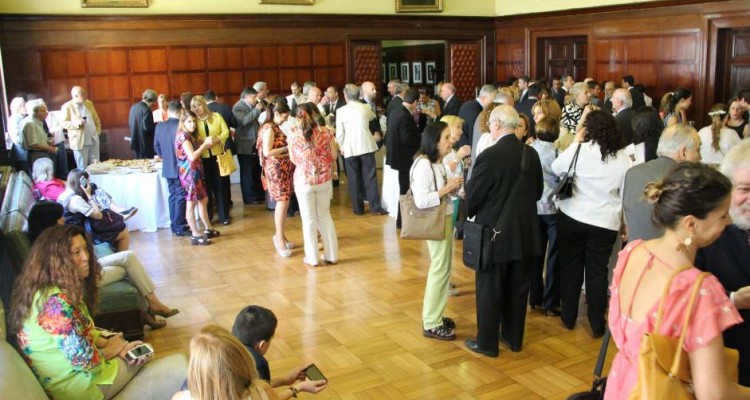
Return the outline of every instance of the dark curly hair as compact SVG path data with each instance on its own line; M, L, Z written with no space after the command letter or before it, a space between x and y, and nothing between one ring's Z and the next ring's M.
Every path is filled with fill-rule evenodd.
M75 305L85 302L92 316L95 312L98 301L98 283L101 278L101 267L96 258L92 244L81 227L70 225L57 225L44 230L35 241L21 273L15 281L11 301L9 320L9 332L19 333L31 311L34 296L38 291L50 289L55 286L61 289ZM71 243L76 236L81 236L86 242L86 247L89 254L89 276L82 280L78 274L77 269L71 259Z
M606 161L609 156L613 156L621 149L625 146L623 137L619 132L614 117L608 112L600 109L590 112L587 117L585 124L586 130L586 141L590 140L599 145L602 156L602 161Z
M727 177L715 169L704 164L696 162L683 162L674 167L662 181L648 183L644 190L644 195L648 201L654 204L652 222L659 227L674 228L681 217L691 215L699 219L705 219L709 213L717 209L722 202L730 195L732 184Z

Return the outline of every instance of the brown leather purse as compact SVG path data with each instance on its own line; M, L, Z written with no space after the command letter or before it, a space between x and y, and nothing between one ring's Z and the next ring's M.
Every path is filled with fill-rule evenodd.
M690 370L689 357L683 348L685 342L687 330L691 320L695 302L700 290L701 282L710 274L706 272L701 273L695 280L684 318L680 336L674 337L659 334L663 316L665 299L668 294L673 279L681 271L676 271L672 276L667 284L661 299L656 322L652 332L647 332L642 339L638 359L638 380L628 399L656 400L661 399L695 399ZM738 353L735 349L724 348L726 369L731 381L738 382Z

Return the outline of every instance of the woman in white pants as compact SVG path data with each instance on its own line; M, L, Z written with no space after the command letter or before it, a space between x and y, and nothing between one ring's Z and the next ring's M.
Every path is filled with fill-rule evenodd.
M318 266L318 256L317 231L321 234L324 250L323 262L335 264L338 258L338 244L334 225L330 212L330 204L332 197L332 176L338 150L332 133L328 128L316 125L309 114L303 111L300 114L300 125L289 139L290 159L296 166L294 174L294 185L299 204L301 217L305 252L304 263L311 266Z

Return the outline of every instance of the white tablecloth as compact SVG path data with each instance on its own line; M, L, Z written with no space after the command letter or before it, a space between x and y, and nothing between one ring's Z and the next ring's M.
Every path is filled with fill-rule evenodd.
M400 193L399 186L398 171L390 168L385 162L385 157L383 157L383 175L381 197L381 206L388 212L390 217L397 218L399 203L399 197Z
M126 208L137 207L138 211L136 215L126 221L129 231L140 230L146 232L156 232L158 228L169 228L170 222L168 204L168 188L166 180L161 177L161 170L150 173L135 172L127 174L110 174L90 175L91 181L111 195L115 203Z

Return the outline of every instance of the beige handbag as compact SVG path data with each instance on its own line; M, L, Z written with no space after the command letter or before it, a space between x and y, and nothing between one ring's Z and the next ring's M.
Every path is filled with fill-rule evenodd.
M238 169L234 161L233 157L232 152L224 146L224 153L216 155L218 165L219 165L220 176L228 176L232 173Z
M665 300L671 286L672 281L679 271L676 271L672 276L663 293L653 331L645 334L642 339L638 357L638 380L628 399L643 399L647 400L668 399L678 400L695 398L692 382L688 355L683 348L687 331L692 315L696 298L700 290L701 283L710 273L702 272L696 279L693 285L680 336L676 337L662 335L658 333L661 326ZM738 382L738 352L733 349L725 348L725 360L730 381Z
M399 197L399 204L401 215L401 238L405 239L424 240L441 240L445 239L446 208L447 203L445 197L441 198L440 204L436 206L424 209L417 208L412 191L409 189L407 193ZM436 179L433 174L435 181L435 190L437 190L437 184Z

